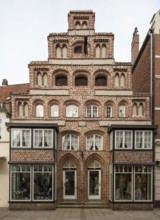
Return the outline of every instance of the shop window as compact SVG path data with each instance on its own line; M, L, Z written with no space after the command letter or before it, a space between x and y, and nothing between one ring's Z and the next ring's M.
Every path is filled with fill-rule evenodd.
M20 148L30 148L31 146L31 130L29 129L18 129L14 128L16 129L11 129L11 147Z
M107 118L111 118L112 116L112 105L108 104L106 107L106 116Z
M152 149L152 131L136 131L135 134L135 148L138 149Z
M96 105L88 105L86 109L86 117L98 117L98 106Z
M107 80L106 76L100 76L100 75L96 77L95 80L95 86L107 86Z
M51 165L35 165L33 170L34 182L34 195L33 200L39 201L42 200L48 201L53 199L53 192L52 188L53 182L53 170Z
M62 75L58 76L60 75L56 76L55 81L56 86L67 86L67 77Z
M36 104L36 117L43 117L44 115L44 108L42 104L38 104L37 106Z
M87 144L86 142L87 148L86 146L87 150L102 150L103 146L103 137L100 135L96 134L92 134L92 135L87 136Z
M77 136L73 134L66 134L68 135L64 135L62 139L62 146L63 150L78 150L79 148L79 140L78 136Z
M153 183L153 167L148 165L138 165L134 166L128 165L119 165L114 167L114 181L115 179L114 188L114 200L117 202L123 202L127 201L138 202L150 202L152 201Z
M53 130L51 129L34 129L34 148L53 148Z
M49 165L33 165L35 166L27 165L11 165L11 201L48 201L52 200L53 202L53 166ZM32 178L35 181L31 181Z
M75 86L87 86L88 85L88 81L87 77L83 76L77 76L75 79Z
M116 130L115 133L115 149L131 149L132 147L132 131L126 130L127 131L121 130Z
M66 117L78 117L78 107L75 105L68 105L66 108Z
M11 166L11 200L23 200L28 201L26 200L31 200L31 194L30 190L31 178L30 180L31 169L29 165L13 165L15 166Z
M59 115L59 106L57 104L53 104L52 106L51 104L51 117L58 117Z

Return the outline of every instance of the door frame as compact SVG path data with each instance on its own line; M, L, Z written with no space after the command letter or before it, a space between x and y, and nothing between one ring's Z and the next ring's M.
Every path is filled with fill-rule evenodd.
M63 170L63 199L77 199L77 171L72 169L68 170L70 169L67 169ZM65 180L65 176L66 172L70 172L68 171L73 172L74 172L74 178L75 184L74 191L74 195L65 195L65 182L66 184Z
M94 199L92 200L100 200L101 198L101 181L102 183L101 178L101 169L88 169L88 199L90 200ZM97 171L99 174L99 182L98 180L99 184L99 194L97 195L91 195L89 194L90 188L90 184L89 186L90 182L90 171Z

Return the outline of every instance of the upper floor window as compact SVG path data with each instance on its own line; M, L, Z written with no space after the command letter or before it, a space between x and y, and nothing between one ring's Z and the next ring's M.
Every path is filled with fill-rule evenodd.
M132 147L132 131L128 130L116 130L115 135L115 148L118 149L131 149Z
M78 107L75 105L68 105L66 108L66 117L78 117Z
M0 119L0 139L2 139L2 119Z
M59 115L59 106L57 104L53 104L52 106L51 104L51 117L58 117Z
M34 132L34 147L37 148L45 148L43 147L49 148L53 148L53 130L51 129L35 129Z
M96 105L88 105L86 109L86 117L98 117L98 106Z
M37 106L36 104L36 117L43 117L44 115L44 108L42 104L38 104Z
M106 117L108 118L112 117L112 105L108 104L106 106Z
M103 146L103 139L101 135L96 134L92 134L92 135L87 136L87 150L102 150Z
M106 76L101 75L97 75L99 76L96 76L95 81L95 86L106 86L107 84L107 80Z
M126 106L124 105L120 105L119 108L119 117L125 117L126 115Z
M152 131L136 131L135 136L135 145L136 143L135 148L138 149L152 149Z
M16 148L25 147L31 147L31 130L29 129L11 129L11 147L18 147Z
M63 75L58 75L57 77L56 75L55 82L56 86L67 86L67 77Z
M77 76L75 79L75 86L87 86L88 84L88 80L86 76Z
M79 140L77 135L71 134L66 134L68 135L64 135L62 139L62 146L63 150L78 150L79 148Z

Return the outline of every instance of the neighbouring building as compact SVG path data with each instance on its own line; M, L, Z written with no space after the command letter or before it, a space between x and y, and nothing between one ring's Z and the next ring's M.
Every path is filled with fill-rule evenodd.
M148 89L143 91L136 89L135 80L141 78L133 73L135 66L130 62L116 62L114 58L114 33L95 33L95 12L88 11L70 11L68 15L68 31L64 33L51 33L48 37L48 59L44 61L32 61L29 65L29 82L28 89L22 93L11 92L11 103L10 120L7 124L10 134L10 143L9 164L10 168L9 205L11 209L53 209L59 206L75 205L93 207L97 206L110 207L114 209L153 209L155 201L154 189L155 181L154 175L155 159L155 138L157 127L152 118L151 104L153 100ZM134 46L134 41L137 48L137 29L135 29L133 40L132 61L136 59L138 51Z
M160 91L160 10L153 15L153 17L151 20L151 27L147 34L145 39L139 52L139 36L137 31L133 34L132 51L132 60L133 68L132 72L133 76L133 94L138 93L150 93L150 116L152 125L158 125L157 134L155 140L155 178L155 183L154 187L155 193L155 207L160 207L160 101L159 97Z
M16 92L26 92L29 85L29 84L9 85L8 86L8 82L5 78L2 83L2 86L0 86L0 207L8 207L9 205L8 200L9 202L9 167L8 163L9 159L9 141L10 141L9 137L9 133L7 129L6 125L10 120L11 115L10 114L11 110L10 109L10 97L11 93Z

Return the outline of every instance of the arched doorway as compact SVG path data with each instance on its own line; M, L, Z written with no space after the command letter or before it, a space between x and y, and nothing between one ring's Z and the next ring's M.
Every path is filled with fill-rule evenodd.
M90 200L95 199L99 199L97 200L101 199L101 167L100 163L96 160L91 161L88 165L88 199Z
M64 163L63 168L63 198L66 199L77 199L77 176L76 167L75 163L72 160L68 160Z

